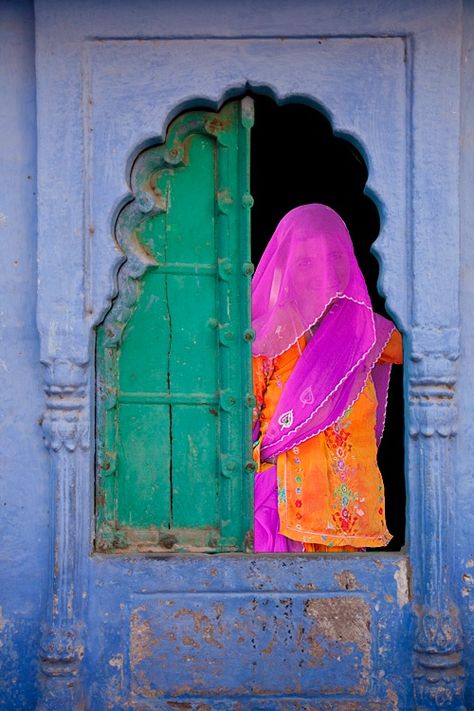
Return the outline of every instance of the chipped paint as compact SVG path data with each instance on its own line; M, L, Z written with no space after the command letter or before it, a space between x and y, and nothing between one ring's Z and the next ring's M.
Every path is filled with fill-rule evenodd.
M140 614L146 608L140 607L132 611L131 616L130 651L130 664L132 669L148 658L153 657L154 651L154 647L157 643L153 636L150 624L148 620L142 618Z
M183 645L187 646L191 646L195 648L200 648L200 645L198 641L191 637L186 635L182 636L182 641Z
M313 592L317 590L319 588L313 583L306 583L304 584L298 583L294 586L296 590L302 592Z
M249 598L243 593L230 597L207 593L190 596L185 606L174 598L148 596L141 606L132 611L131 667L132 677L132 692L135 697L150 698L163 697L164 669L167 692L177 700L182 695L244 696L250 692L261 698L292 694L353 694L366 693L372 671L372 624L370 603L361 595L342 593L324 595L298 592L293 594L277 595L255 594ZM275 667L283 657L292 661L275 672ZM233 665L227 663L226 649L232 649ZM387 643L385 655L390 653L391 645ZM294 668L301 670L295 677Z
M409 603L410 598L409 589L409 580L408 563L406 559L402 559L396 562L396 571L394 572L394 576L396 584L398 606L401 607Z
M113 668L118 670L120 674L120 684L123 689L125 680L124 677L124 655L121 653L117 653L116 655L110 658L108 664Z
M387 711L399 711L399 701L398 696L395 690L391 684L388 684L387 688L386 697L386 701L383 708Z
M372 644L370 607L360 596L345 596L343 597L331 597L308 600L305 606L305 613L312 621L312 628L309 637L313 652L320 664L322 659L332 658L339 661L358 652L361 656L360 665L354 661L355 666L359 668L359 682L353 690L362 693L368 688L368 673L371 667L370 649ZM335 693L339 692L336 685Z
M346 590L353 590L358 587L356 578L352 572L348 570L344 570L339 573L335 575L336 581L341 589Z
M118 669L122 669L123 667L123 654L119 653L118 654L111 658L108 663L111 666Z
M315 621L315 625L321 636L333 641L343 644L349 644L354 643L362 649L367 660L371 640L370 629L370 614L368 605L361 597L331 597L316 599L308 601L305 607L306 614Z
M174 614L174 618L177 620L185 616L189 616L193 619L195 633L201 635L203 639L207 644L212 645L222 650L223 646L215 637L214 632L214 626L208 615L188 609L181 609ZM219 632L222 632L222 628L218 625ZM184 644L190 644L189 641ZM218 616L220 612L216 612Z
M3 615L3 611L1 605L0 607L0 632L1 634L4 630L7 623L7 622L4 616Z

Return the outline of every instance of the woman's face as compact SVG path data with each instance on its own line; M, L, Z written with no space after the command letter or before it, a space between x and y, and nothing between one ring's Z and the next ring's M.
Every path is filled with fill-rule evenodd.
M333 294L337 292L343 292L347 286L350 275L350 262L346 252L339 243L337 239L331 242L327 239L314 238L310 237L299 241L292 257L292 279L299 293L306 291L304 290L325 292Z

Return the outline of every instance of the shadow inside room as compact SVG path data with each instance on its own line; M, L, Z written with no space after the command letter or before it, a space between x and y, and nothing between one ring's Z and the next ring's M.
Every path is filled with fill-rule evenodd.
M269 97L254 94L255 110L255 123L251 133L251 191L254 198L251 227L252 241L252 261L257 265L265 247L281 218L295 206L310 203L323 203L337 211L347 225L353 241L357 259L366 282L374 310L387 318L383 298L377 290L378 262L369 250L379 233L380 223L377 207L363 191L368 177L366 164L358 150L346 140L334 136L329 122L321 113L309 106L299 103L288 103L280 107ZM403 369L399 366L393 366L392 371L384 436L380 445L378 459L385 485L387 526L394 537L388 546L380 550L397 551L404 545L405 533L404 430L403 391Z

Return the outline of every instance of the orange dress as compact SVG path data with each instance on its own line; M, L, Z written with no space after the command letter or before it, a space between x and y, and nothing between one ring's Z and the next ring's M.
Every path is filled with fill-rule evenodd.
M280 523L280 533L294 540L303 541L305 551L324 550L348 550L384 546L392 539L385 522L384 485L377 463L377 447L375 433L377 402L373 381L370 375L365 386L355 403L331 427L277 456L278 508ZM253 449L259 472L273 465L260 460L260 442L267 429L283 389L306 343L304 336L296 344L279 356L272 359L264 356L253 357L253 374L256 403L255 416L260 422L260 440ZM382 363L402 363L402 340L399 331L394 331L380 358Z

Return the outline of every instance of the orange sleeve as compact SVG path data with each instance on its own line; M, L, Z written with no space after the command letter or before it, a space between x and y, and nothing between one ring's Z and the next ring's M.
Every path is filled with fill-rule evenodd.
M403 363L403 345L401 333L395 329L392 334L380 357L379 362L389 364L399 364Z
M264 356L253 356L252 362L253 389L256 403L253 413L253 427L258 418L264 403L264 397L268 382L269 379L273 370L273 364L272 360Z

